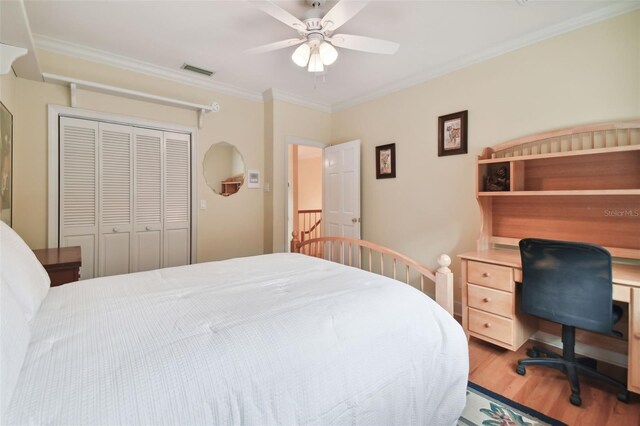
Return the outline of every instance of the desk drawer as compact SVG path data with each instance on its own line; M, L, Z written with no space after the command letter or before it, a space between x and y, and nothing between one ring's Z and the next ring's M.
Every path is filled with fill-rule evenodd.
M470 283L478 284L484 286L493 288L509 292L513 292L514 286L513 269L509 267L495 265L481 262L469 261L468 264L467 278Z
M505 292L471 284L468 284L468 306L513 319L513 306L514 302L512 293Z
M502 317L492 314L477 310L472 308L468 308L469 314L469 330L478 334L480 334L505 343L508 345L512 345L513 328L514 324L513 320Z

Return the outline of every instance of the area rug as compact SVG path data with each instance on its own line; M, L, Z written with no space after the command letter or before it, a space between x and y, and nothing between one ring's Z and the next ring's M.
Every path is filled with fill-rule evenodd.
M458 426L474 426L478 425L489 426L566 426L565 424L557 420L551 418L539 412L486 389L471 382L468 382L466 406L458 422Z

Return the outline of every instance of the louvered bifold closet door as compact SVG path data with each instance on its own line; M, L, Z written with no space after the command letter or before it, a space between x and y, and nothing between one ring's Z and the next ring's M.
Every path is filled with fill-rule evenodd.
M106 276L131 272L132 206L132 127L106 123L99 123L100 137L100 183L99 272L100 276Z
M133 253L133 271L143 271L162 268L162 253L163 225L162 220L163 198L162 158L163 132L149 129L134 128L134 208Z
M98 235L98 213L99 209L98 188L98 123L94 121L84 120L65 117L60 117L59 152L59 247L81 246L81 258L80 279L95 278L97 269Z
M165 146L164 169L164 220L163 224L164 230L164 247L163 254L165 267L190 264L190 218L191 190L190 183L191 167L190 156L191 146L190 135L165 132L164 137Z

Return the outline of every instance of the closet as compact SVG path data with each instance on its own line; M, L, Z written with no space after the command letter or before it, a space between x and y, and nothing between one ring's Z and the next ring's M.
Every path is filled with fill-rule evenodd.
M190 263L191 233L191 138L189 134L60 116L59 130L59 246L81 246L82 258L81 279L141 271Z

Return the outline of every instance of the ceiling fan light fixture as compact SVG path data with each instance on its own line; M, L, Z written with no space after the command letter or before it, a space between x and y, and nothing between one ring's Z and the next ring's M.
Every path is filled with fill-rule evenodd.
M327 66L333 64L337 60L338 56L338 51L329 43L325 41L319 47L319 53L323 64Z
M323 72L324 70L324 66L321 57L320 53L317 50L312 53L310 58L309 61L308 71L311 72Z
M294 51L291 57L294 63L300 67L304 67L308 64L310 57L311 49L307 43L303 43Z

